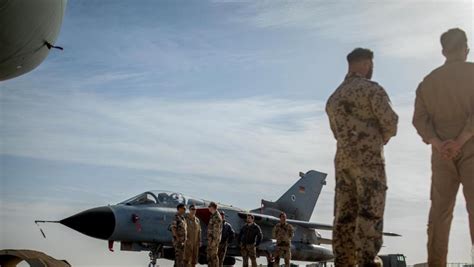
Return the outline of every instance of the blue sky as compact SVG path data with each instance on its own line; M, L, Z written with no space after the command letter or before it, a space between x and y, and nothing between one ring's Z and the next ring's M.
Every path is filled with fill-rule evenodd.
M401 252L407 255L409 263L424 262L429 185L429 148L421 143L410 123L415 88L424 75L443 62L438 40L441 33L452 27L460 27L473 37L473 1L349 1L328 3L321 1L282 2L278 1L241 2L223 1L69 1L61 31L56 44L65 47L64 52L52 51L44 63L31 73L0 84L1 203L0 222L1 247L24 247L43 250L60 258L68 258L75 266L112 265L142 266L148 261L145 253L107 253L105 242L90 239L61 226L46 226L48 239L43 240L32 221L37 218L60 219L90 207L119 202L142 191L153 189L174 190L247 208L258 207L261 198L276 199L297 179L297 172L315 169L328 173L328 182L313 215L313 221L331 223L334 180L332 161L335 148L324 111L324 102L346 74L345 55L356 46L371 47L375 53L375 80L386 88L400 117L399 135L386 148L389 189L386 213L386 230L403 233L404 238L386 240L383 253ZM450 261L470 261L470 248L464 199L459 197L450 242ZM87 247L89 258L76 252ZM68 239L68 247L57 244Z

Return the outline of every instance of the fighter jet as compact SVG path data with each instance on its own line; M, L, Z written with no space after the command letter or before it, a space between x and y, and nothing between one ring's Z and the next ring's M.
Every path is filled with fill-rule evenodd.
M157 259L161 258L174 260L174 251L172 245L172 237L170 226L176 212L176 206L181 203L187 206L194 204L197 208L197 216L201 222L203 244L200 249L199 264L206 264L206 229L211 215L208 209L209 201L187 196L177 192L157 191L148 191L114 205L104 206L90 209L59 221L35 221L36 223L45 222L60 223L90 237L107 240L109 250L113 251L114 242L120 242L120 250L125 251L150 251L150 266L155 266ZM219 210L225 212L226 219L237 232L244 225L247 214L254 215L256 223L261 227L263 234L263 239L258 248L258 255L266 257L270 261L276 245L272 237L273 226L279 222L279 213L285 212L288 218L287 222L293 225L295 229L295 234L291 242L292 260L300 261L323 262L333 259L332 250L320 245L330 244L331 240L323 238L317 230L332 230L332 225L309 222L322 188L326 183L326 174L312 170L305 173L300 173L300 179L285 193L275 202L262 200L261 207L248 211L234 206L219 204ZM224 265L234 265L237 257L241 256L237 242L229 245ZM392 233L384 233L390 236L399 236Z

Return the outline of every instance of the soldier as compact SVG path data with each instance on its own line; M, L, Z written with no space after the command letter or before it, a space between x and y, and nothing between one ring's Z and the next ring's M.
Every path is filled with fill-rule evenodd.
M217 205L215 202L211 202L208 207L211 214L212 214L208 225L207 234L208 241L207 248L207 252L208 266L217 267L219 266L218 250L221 237L222 229L222 220L221 216L217 210Z
M280 257L283 257L285 261L285 266L288 267L290 266L291 254L291 241L294 234L294 230L292 226L286 222L287 217L286 213L282 212L279 217L280 217L280 223L276 224L273 229L273 238L276 239L277 245L275 256L276 260L276 266L281 266L279 265Z
M243 260L243 266L248 267L248 261L250 257L252 263L252 267L256 267L257 265L256 260L257 256L256 249L260 243L263 236L260 227L254 223L254 218L252 214L248 214L246 220L247 223L241 229L238 237L238 241L240 245L241 249L241 253Z
M227 250L228 244L232 243L233 242L235 233L231 225L226 221L225 216L225 212L221 210L221 215L223 220L222 227L222 231L221 240L219 245L219 249L218 253L220 266L223 266L224 261Z
M428 266L446 266L450 226L453 218L453 210L459 186L463 184L463 191L467 206L472 245L474 242L474 137L474 88L474 63L466 62L469 51L466 34L463 30L456 28L449 30L441 35L442 54L447 58L444 64L427 75L417 88L413 121L414 126L424 142L432 147L431 207L428 222Z
M382 245L383 218L387 186L383 154L383 148L397 132L398 115L392 110L388 95L380 85L370 80L373 72L373 52L367 49L357 48L348 54L349 71L342 83L329 98L326 107L331 129L337 142L337 150L335 158L336 189L335 196L335 212L333 238L333 248L336 266L375 266L374 259Z
M187 233L187 227L186 222L184 216L186 209L184 204L179 204L177 207L177 212L171 226L171 228L173 239L173 245L175 252L175 262L174 267L184 267L185 265L184 261L185 245Z
M196 216L196 210L195 205L190 205L189 210L189 214L185 216L187 228L187 237L185 245L185 262L187 266L193 267L197 264L198 260L200 243L201 243L201 231L200 220Z

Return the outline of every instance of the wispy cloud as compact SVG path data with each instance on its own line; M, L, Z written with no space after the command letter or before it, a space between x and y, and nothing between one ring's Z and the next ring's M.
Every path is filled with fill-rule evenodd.
M59 229L55 240L44 242L31 221L33 217L63 217L92 206L118 202L131 195L150 189L169 189L250 209L258 206L261 198L275 200L296 180L298 171L316 169L328 173L328 185L324 188L312 220L330 224L332 219L334 178L333 161L335 146L324 112L324 102L345 72L344 52L358 45L371 47L386 58L376 62L376 78L389 90L399 90L393 100L400 117L399 134L386 148L387 168L389 185L385 229L404 234L401 239L386 239L385 252L406 253L410 263L424 261L429 187L429 148L423 145L410 124L415 87L422 75L441 61L438 40L440 33L451 27L462 27L472 36L472 1L348 1L333 3L318 1L217 1L213 3L143 2L139 5L126 2L107 1L87 2L75 1L68 4L67 16L58 42L67 49L61 53L51 53L47 61L32 73L0 84L0 131L2 195L0 229L2 246L30 247L48 251L53 255L87 265L108 262L123 266L146 261L146 254L121 253L105 255L106 246L103 242L89 239L67 229ZM467 217L460 195L452 231L450 261L469 261ZM81 251L85 245L89 248L87 259L74 251ZM69 246L58 246L64 239L71 240Z
M304 162L310 162L316 152L306 149L312 146L312 133L327 130L326 125L321 125L314 119L324 115L318 106L310 102L297 102L267 99L247 99L231 101L181 101L165 99L131 99L124 101L102 98L98 96L77 93L67 94L49 94L25 92L17 90L2 97L3 114L4 124L1 131L4 153L13 155L96 164L166 171L179 169L183 172L189 172L205 175L221 173L241 179L251 179L245 169L254 169L253 176L262 175L282 157L287 164L297 166ZM296 138L301 141L296 144L292 141Z
M473 30L472 24L473 18L473 2L460 0L454 1L386 1L382 3L373 1L342 1L338 2L310 1L259 1L244 10L235 20L246 23L250 23L257 27L264 28L280 28L306 30L310 36L315 35L331 39L337 42L347 43L352 45L373 46L382 53L403 58L425 58L431 54L440 50L438 42L439 35L449 28L460 27L466 30L468 36L472 36Z
M1 130L3 154L51 160L162 172L175 175L152 178L157 184L167 180L168 186L193 194L194 190L203 186L215 188L216 192L205 192L208 197L248 208L257 207L260 197L275 200L296 179L296 174L299 170L317 169L328 173L328 183L317 206L313 219L327 223L331 222L334 181L333 160L335 146L323 109L325 103L319 102L260 98L227 100L201 100L177 101L168 99L152 98L107 99L96 95L72 93L46 93L17 90L5 93L1 96L4 122ZM420 247L424 247L424 230L428 205L429 175L429 148L423 145L410 124L412 98L395 98L395 104L401 120L399 135L387 146L387 169L390 190L388 197L386 230L418 235L417 242L410 237L410 245L398 240L387 239L389 251L401 251L422 262ZM454 225L452 246L469 243L462 227L468 221L465 212L458 207L458 220ZM452 259L467 257L468 250L456 249L451 255ZM229 184L236 186L244 191L236 194ZM235 194L245 196L245 201L235 201ZM413 205L419 205L425 212L413 209ZM270 186L275 190L262 191L262 187ZM61 187L72 193L78 190Z

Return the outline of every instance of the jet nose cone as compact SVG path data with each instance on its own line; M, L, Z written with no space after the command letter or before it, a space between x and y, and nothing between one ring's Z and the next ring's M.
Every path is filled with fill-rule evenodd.
M64 219L60 221L60 223L77 231L89 236L96 238L108 240L107 239L111 236L114 231L116 223L114 213L110 207L105 206L87 210L74 215Z

